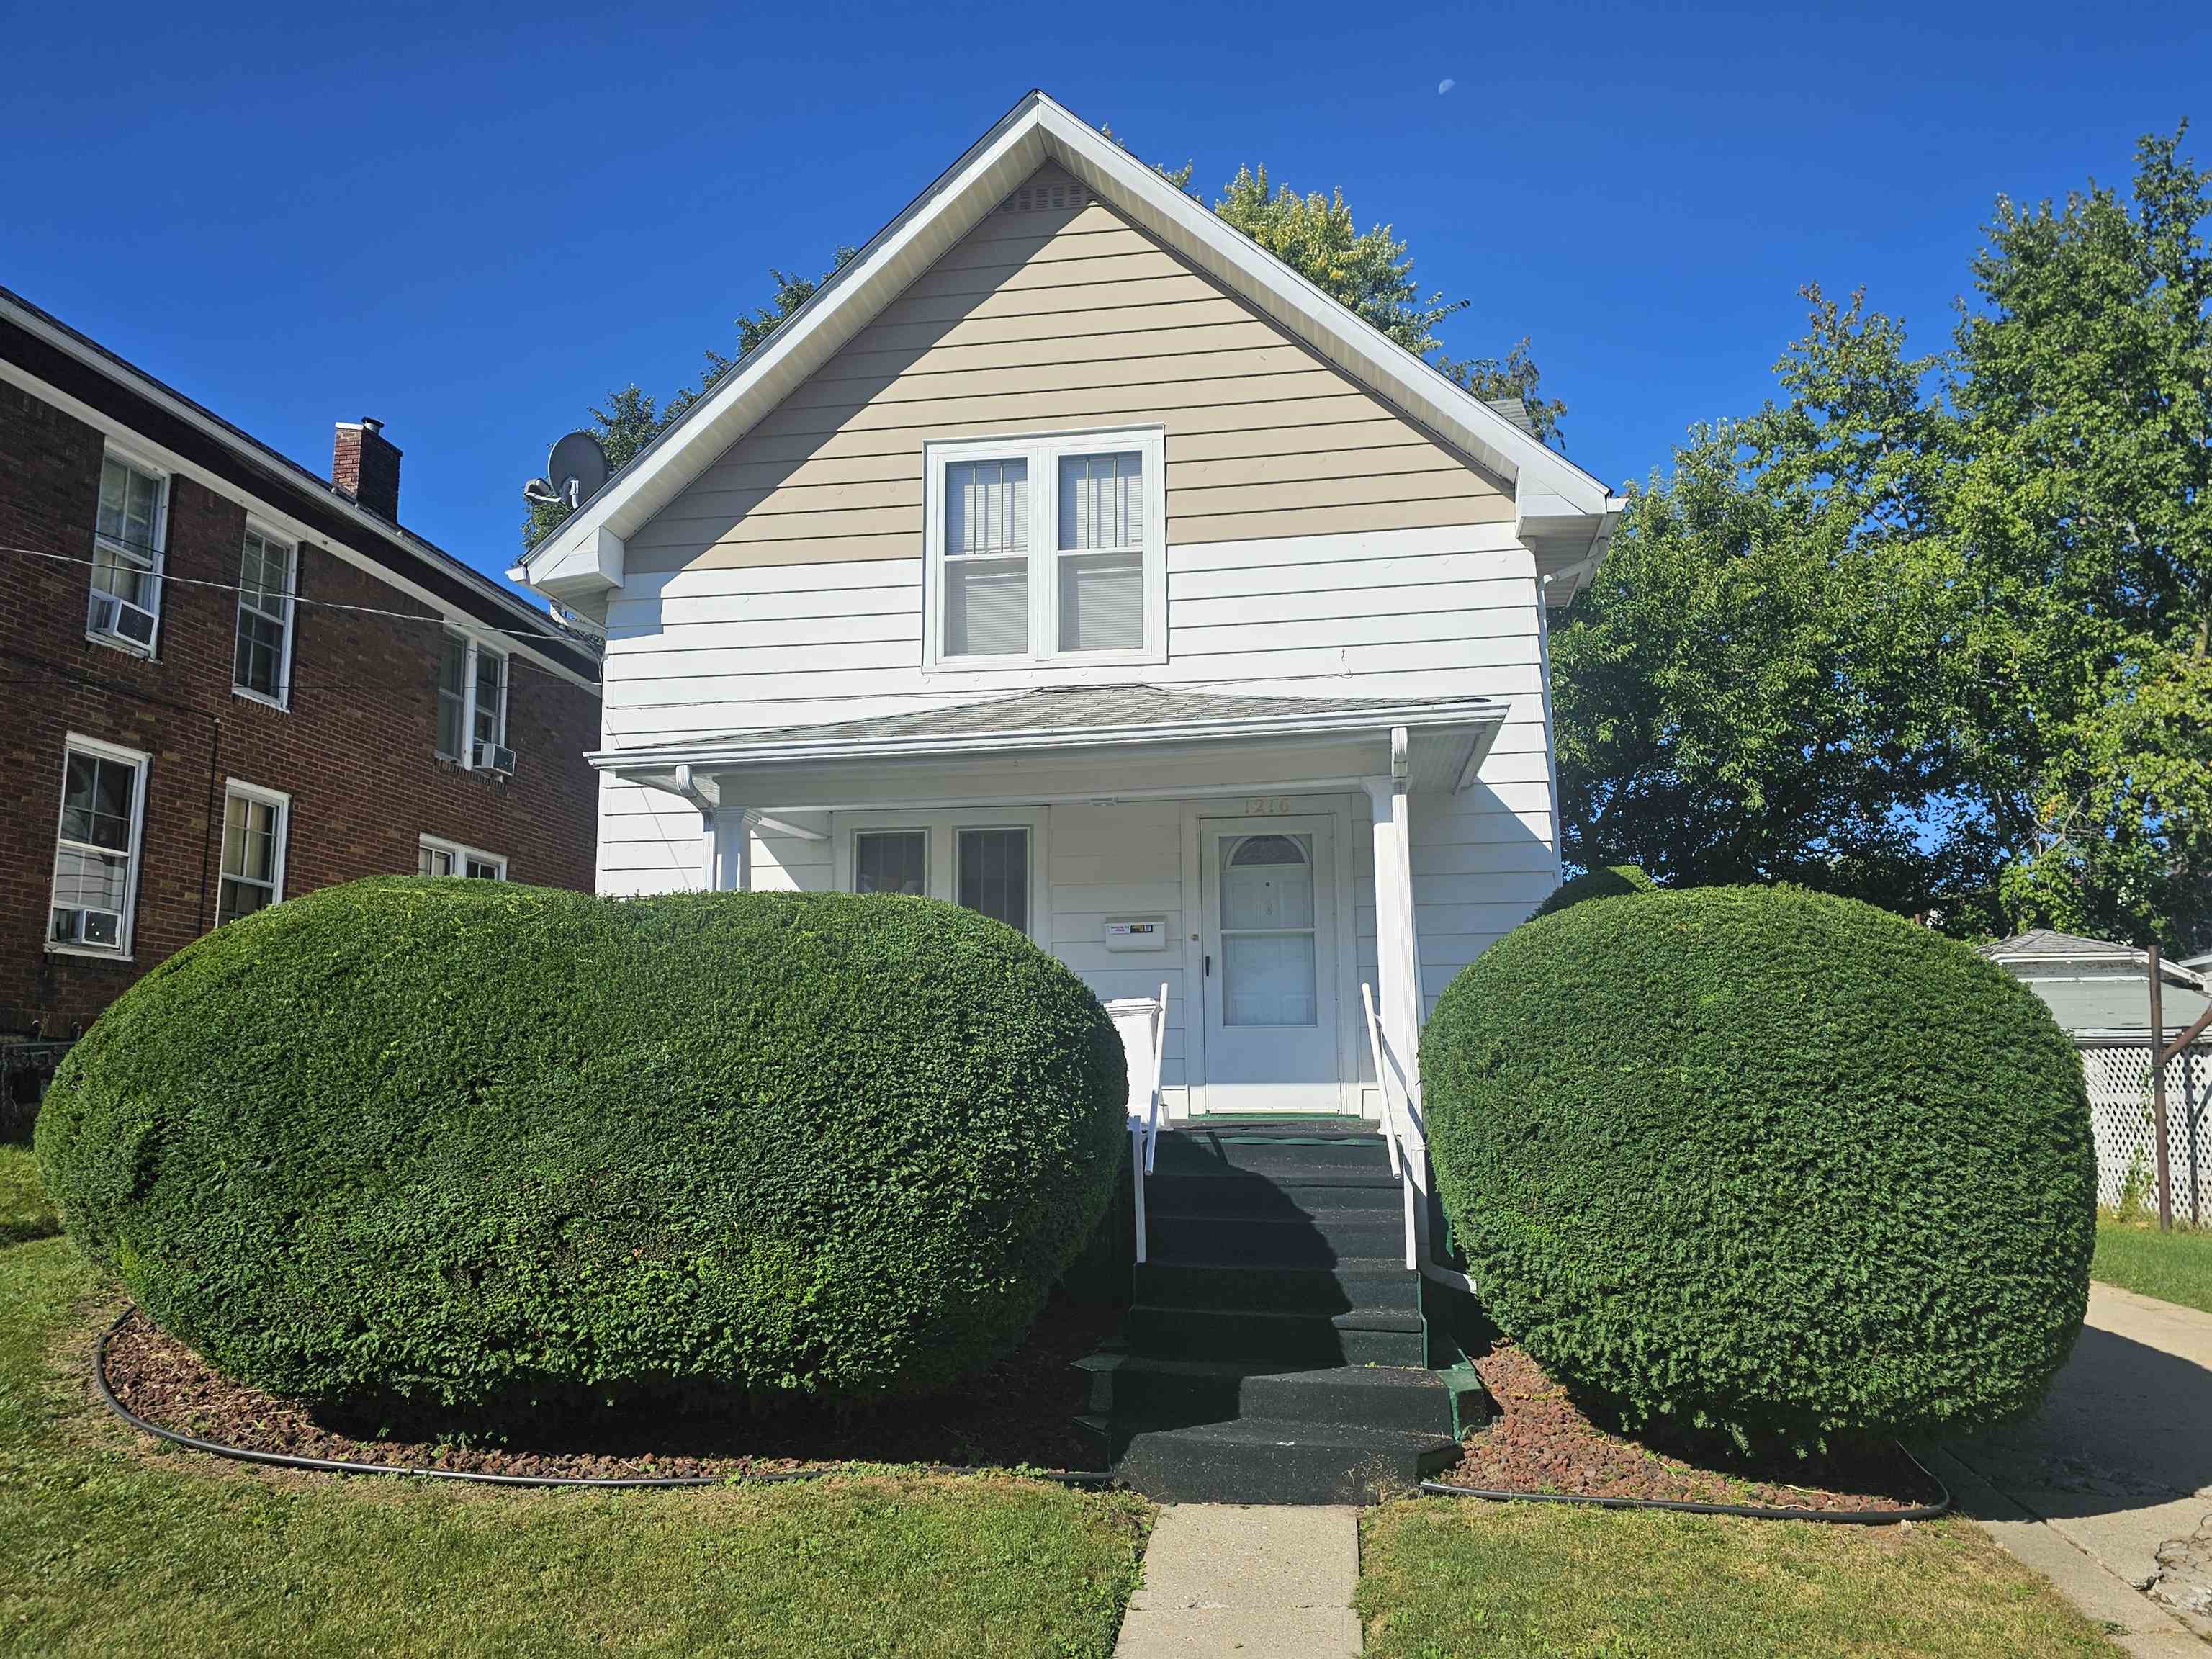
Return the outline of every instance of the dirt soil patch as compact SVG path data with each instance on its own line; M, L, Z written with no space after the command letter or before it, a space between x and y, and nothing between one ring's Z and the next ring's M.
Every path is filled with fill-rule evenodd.
M1083 1407L1084 1378L1072 1365L1115 1333L1119 1310L1054 1298L1020 1348L988 1372L941 1398L840 1407L805 1401L680 1415L659 1407L486 1436L441 1432L433 1422L382 1429L349 1424L298 1401L276 1396L227 1377L134 1310L108 1342L106 1376L118 1401L137 1415L165 1429L242 1449L333 1460L531 1477L742 1477L832 1467L854 1462L1083 1470L1094 1458L1072 1424Z
M1893 1444L1801 1459L1786 1455L1747 1459L1733 1450L1627 1437L1598 1425L1519 1347L1502 1343L1473 1364L1499 1411L1496 1420L1467 1437L1461 1462L1435 1478L1444 1484L1492 1491L1680 1501L1840 1511L1906 1510L1942 1501L1942 1488Z

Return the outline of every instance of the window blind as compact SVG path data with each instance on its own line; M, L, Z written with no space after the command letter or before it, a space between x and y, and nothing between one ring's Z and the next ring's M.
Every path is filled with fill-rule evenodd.
M1141 456L1135 453L1062 457L1059 470L1058 595L1060 648L1066 651L1140 649L1144 644L1144 497Z
M945 655L1024 655L1029 650L1029 500L1026 462L1018 459L956 463L946 469Z

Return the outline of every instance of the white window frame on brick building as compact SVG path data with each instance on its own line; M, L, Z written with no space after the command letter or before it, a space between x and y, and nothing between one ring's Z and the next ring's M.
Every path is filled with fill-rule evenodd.
M108 438L104 445L94 519L93 562L88 602L87 636L96 642L149 658L157 651L172 484L169 471L143 455ZM153 494L142 541L131 534L131 487L134 482L149 485ZM120 492L111 514L109 501L111 476L116 479Z
M502 881L507 879L507 861L505 857L425 833L419 836L418 873L428 876L457 876Z
M507 708L511 695L512 655L466 634L448 630L443 637L437 685L436 754L466 769L512 772L513 755L506 748ZM450 710L453 736L448 738ZM487 674L490 707L487 708Z
M50 871L49 915L45 948L50 952L127 961L131 956L150 755L70 732L65 739L54 859ZM73 822L70 805L70 775L73 759L94 763L95 793L100 766L125 768L131 775L131 799L121 815L81 812ZM66 858L100 860L121 864L118 899L113 906L56 905ZM119 817L125 820L118 846L114 832L101 836L97 817ZM109 924L94 922L94 917L112 917L112 940L88 940L85 935ZM65 936L62 915L72 917ZM70 896L84 897L81 888Z
M227 780L216 916L217 925L280 902L283 896L290 803L289 794L232 778ZM246 839L253 833L253 808L262 807L268 814L270 845L267 866L262 875L252 874ZM235 908L231 899L234 885L261 896L261 902L246 910Z
M294 636L295 595L297 582L298 553L297 544L249 517L241 547L232 688L234 694L281 709L289 708ZM267 690L250 684L247 677L255 648L273 655L273 684ZM279 587L272 596L267 585L273 559ZM276 635L273 645L265 637L272 629Z

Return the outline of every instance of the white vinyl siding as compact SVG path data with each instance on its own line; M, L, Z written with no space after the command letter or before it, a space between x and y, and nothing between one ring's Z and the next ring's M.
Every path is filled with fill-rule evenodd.
M294 586L296 571L296 549L250 525L245 535L241 558L233 690L283 707L289 703Z
M126 958L131 953L149 757L71 733L66 740L47 935L49 950Z
M94 639L151 655L157 639L167 511L168 478L155 470L110 451L104 454L96 510L87 632Z
M289 796L233 780L227 783L216 921L219 925L273 905L283 898L283 869L289 830Z

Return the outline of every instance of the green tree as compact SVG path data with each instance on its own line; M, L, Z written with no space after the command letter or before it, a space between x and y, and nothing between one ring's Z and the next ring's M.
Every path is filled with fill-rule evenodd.
M704 354L706 364L696 386L683 386L661 405L634 383L609 393L602 404L590 409L586 428L599 440L611 470L618 471L808 300L825 281L854 256L855 249L843 246L836 252L830 270L818 279L795 276L779 269L770 270L775 287L770 301L736 319L737 351L729 356L709 347ZM523 546L527 550L568 519L572 510L564 503L531 503L521 529Z
M1966 597L1955 654L1958 702L1983 800L2012 858L2001 882L1999 904L2013 923L2045 923L2178 948L2212 943L2212 262L2204 240L2212 179L2181 155L2183 131L2141 140L2131 201L2100 187L2027 209L2002 199L1972 272L1979 305L1964 313L1957 333L1951 393L1959 417L1946 582Z
M1918 539L1930 520L1929 430L1941 418L1918 389L1928 365L1905 356L1903 328L1893 319L1808 289L1811 327L1776 366L1783 397L1745 420L1698 427L1675 454L1672 471L1636 491L1605 561L1553 639L1552 655L1565 856L1585 870L1633 862L1674 884L1790 881L1908 911L1930 907L1985 876L1987 848L1956 802L1957 759L1926 693L1927 663L1940 644L1940 620L1922 601L1926 586Z

